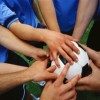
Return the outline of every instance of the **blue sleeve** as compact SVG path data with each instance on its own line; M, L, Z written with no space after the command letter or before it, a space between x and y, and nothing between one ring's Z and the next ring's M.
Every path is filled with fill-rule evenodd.
M0 0L0 24L4 26L5 27L9 28L12 23L18 20L17 16L16 16L15 12L11 11L5 4L2 0Z

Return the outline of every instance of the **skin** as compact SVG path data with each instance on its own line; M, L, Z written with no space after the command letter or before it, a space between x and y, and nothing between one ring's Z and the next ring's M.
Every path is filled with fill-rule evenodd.
M48 57L49 55L47 52L41 49L40 49L28 44L15 36L15 35L5 28L1 26L0 27L0 44L10 50L19 52L27 56L32 57L36 60L42 60Z
M83 90L92 91L100 91L100 80L99 82L100 78L99 75L100 77L100 52L97 52L85 46L83 46L86 50L90 58L91 58L90 65L92 69L92 74L91 74L88 76L79 80L78 84L77 89L83 91Z
M65 57L68 61L69 63L73 63L73 60L76 60L77 62L77 58L76 56L73 52L73 50L78 53L79 53L79 50L73 45L74 44L70 42L75 39L70 36L66 35L65 35L58 33L60 34L55 34L58 32L52 31L51 31L47 29L34 28L31 26L24 24L23 24L18 21L19 22L16 22L12 23L9 29L11 31L19 38L23 40L30 41L36 41L45 42L48 46L51 52L53 59L59 67L58 58L57 60L57 55L60 54ZM26 30L23 30L24 29Z
M42 61L41 56L43 59L45 55L47 59L47 53L44 51L40 49L34 47L25 43L19 39L8 30L1 26L0 27L0 44L6 47L11 50L18 51L28 56L29 56L33 57L37 59L41 59L41 61L37 61L30 67L29 68L27 67L15 65L4 63L0 63L0 94L5 92L21 84L25 84L24 83L34 80L32 81L38 81L51 79L55 79L57 76L53 73L52 73L55 69L55 67L51 67L47 69L46 66L47 68L47 60ZM15 44L16 42L16 46ZM13 41L15 42L12 42Z
M96 1L92 0L90 3L90 0L79 0L79 3L77 13L75 27L73 33L73 35L72 36L78 40L76 41L79 41L87 27L93 16L95 12L97 6L98 0L94 0ZM38 0L41 11L45 21L49 29L50 28L52 30L58 31L60 30L59 27L57 20L57 19L54 7L52 0ZM46 6L43 5L45 4Z
M98 1L98 0L93 1L95 0L91 0L91 3L90 0L79 0L79 3L77 13L76 21L74 31L72 36L78 40L79 41L83 35L85 31L93 16L97 7Z
M65 84L63 84L63 81L66 75L66 73L68 70L69 65L66 65L59 77L53 82L52 81L48 81L42 93L41 98L40 100L76 100L76 95L75 86L79 79L79 76L77 76L74 78L69 82Z
M16 65L4 64L0 64L0 68L1 69L0 72L1 73L0 76L0 94L1 94L17 86L25 83L30 81L34 81L36 82L44 80L52 79L56 79L58 77L53 73L52 73L55 69L57 67L52 66L54 67L46 68L47 66L47 60L43 60L45 61L37 61L34 63L33 64L33 65L28 68L26 68L22 66L21 67ZM6 66L9 67L9 70L11 69L12 70L7 72L7 70L3 70L3 68L1 68L3 66L6 68ZM16 68L19 67L18 69ZM2 72L3 71L3 74Z
M84 45L82 45L83 47L87 52L93 63L100 68L100 52L98 50L98 52Z
M81 79L78 83L77 89L81 91L87 90L88 91L100 91L100 80L99 82L100 78L99 75L100 77L100 68L98 68L91 60L90 65L92 69L92 74L87 77Z
M46 24L49 29L51 30L60 32L60 30L57 20L54 6L52 0L38 0L38 3L42 14ZM46 6L43 6L44 5ZM48 18L48 16L49 16L49 17Z

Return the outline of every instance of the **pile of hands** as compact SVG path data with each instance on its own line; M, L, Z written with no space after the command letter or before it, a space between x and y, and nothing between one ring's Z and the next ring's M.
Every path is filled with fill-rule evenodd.
M100 52L97 52L83 45L83 47L87 52L90 58L91 58L90 63L90 65L92 69L92 74L89 75L89 76L82 78L80 77L82 76L77 76L71 80L70 81L66 81L66 84L63 83L63 81L70 65L71 63L72 65L75 60L77 62L78 60L76 56L73 52L73 51L79 54L79 50L75 47L71 41L76 41L75 39L70 36L61 34L58 34L56 38L56 34L54 32L54 36L51 37L53 38L49 38L46 43L47 43L49 50L49 52L47 52L41 49L37 49L37 52L35 53L35 57L37 61L30 67L28 69L30 73L34 71L33 80L37 82L40 81L44 80L48 82L47 83L43 91L41 96L41 100L75 100L77 95L76 90L84 90L99 91L100 89L100 76L99 78L100 72ZM58 54L61 54L69 63L68 65L67 63L60 76L57 76L54 72L56 68L56 66L52 66L48 68L47 63L48 63L48 59L53 60L55 61L57 66L60 67L58 61L57 56L58 58Z

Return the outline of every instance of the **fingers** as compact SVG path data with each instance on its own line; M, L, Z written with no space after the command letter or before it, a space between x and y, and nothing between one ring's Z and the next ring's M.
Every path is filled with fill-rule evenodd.
M90 58L94 61L96 60L97 56L97 55L96 51L93 50L84 45L81 46L87 51L87 52Z
M40 56L45 56L49 57L49 53L41 49L40 54Z
M50 86L52 83L52 81L48 81L45 86L45 88L49 88L47 87Z
M40 63L42 63L42 67L43 65L45 69L47 67L48 59L46 59Z
M76 53L73 53L72 49L64 44L62 46L63 49L66 53L67 54L75 61L78 61L78 59L76 55L74 54Z
M66 40L66 45L67 45L74 51L78 54L80 53L79 49L70 41Z
M67 73L68 69L70 65L68 63L64 68L60 75L54 83L56 87L57 86L58 86L62 84L65 77Z
M53 57L51 51L50 54L50 60L53 61Z
M92 61L91 59L89 63L89 64L93 71L94 71L95 68L97 68L93 62Z
M74 41L75 40L72 36L63 34L65 38L71 40L69 41Z
M63 90L64 93L73 88L74 86L75 88L75 86L79 80L80 78L81 77L77 76L75 77L71 80L71 81L64 85L63 84L64 92Z
M89 84L90 76L86 76L88 77L81 78L78 82L78 85L88 85Z
M41 49L37 49L36 61L37 60L41 60L39 61L47 59L49 57L49 53Z
M54 60L58 68L59 66L60 68L60 65L58 61L58 57L57 52L53 52L52 57L53 55L53 60Z
M75 96L68 100L76 100L77 98L77 93Z
M51 73L53 73L55 71L56 67L57 66L52 66L48 68L47 71Z
M45 79L45 80L49 80L52 79L50 80L55 79L57 78L57 75L54 73L48 73L44 75Z
M75 96L68 100L76 100L77 98L76 94Z
M71 64L73 64L73 62L72 58L68 56L66 52L60 47L59 46L58 50L61 55Z
M91 89L87 86L83 85L84 86L78 86L77 85L76 90L82 91L86 90L90 90Z
M38 64L43 68L45 69L47 67L48 59L46 59L42 61L37 61L34 63L33 64L33 65L37 64L38 66Z
M63 100L69 100L75 98L76 92L74 88L73 90L71 90L65 93L63 97Z

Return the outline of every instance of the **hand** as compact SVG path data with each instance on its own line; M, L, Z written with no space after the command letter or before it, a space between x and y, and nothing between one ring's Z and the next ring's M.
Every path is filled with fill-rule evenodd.
M49 57L49 53L45 51L42 49L34 47L32 52L30 56L32 57L36 60L42 60L40 61L47 59Z
M43 91L41 96L41 100L76 100L76 95L75 86L79 79L79 77L77 76L74 78L69 82L65 84L63 84L63 81L65 77L68 70L69 65L66 65L59 77L53 82L52 81L48 81Z
M41 49L34 47L33 51L31 55L35 60L42 60L40 61L47 59L49 57L49 53L42 49Z
M96 91L100 91L100 68L97 67L97 65L96 67L92 61L90 61L90 65L92 69L92 74L79 80L77 87L78 90L89 90Z
M74 46L74 45L71 41L75 40L70 36L59 33L53 31L51 32L52 31L47 31L47 34L45 34L45 40L44 41L48 46L51 52L53 60L56 62L57 66L59 66L58 59L57 60L58 56L56 56L60 53L65 59L66 57L66 59L69 63L73 63L73 60L77 61L78 60L76 56L73 52L74 50L77 54L79 52L78 48Z
M52 79L56 79L57 77L57 75L53 73L56 68L55 66L54 66L47 68L46 69L47 65L47 60L43 60L45 61L36 61L35 64L34 62L32 66L27 69L27 71L30 75L30 78L31 76L33 80L37 82L38 81L40 81Z
M100 68L100 52L97 52L89 48L84 45L82 45L83 47L87 52L89 56L95 65Z

